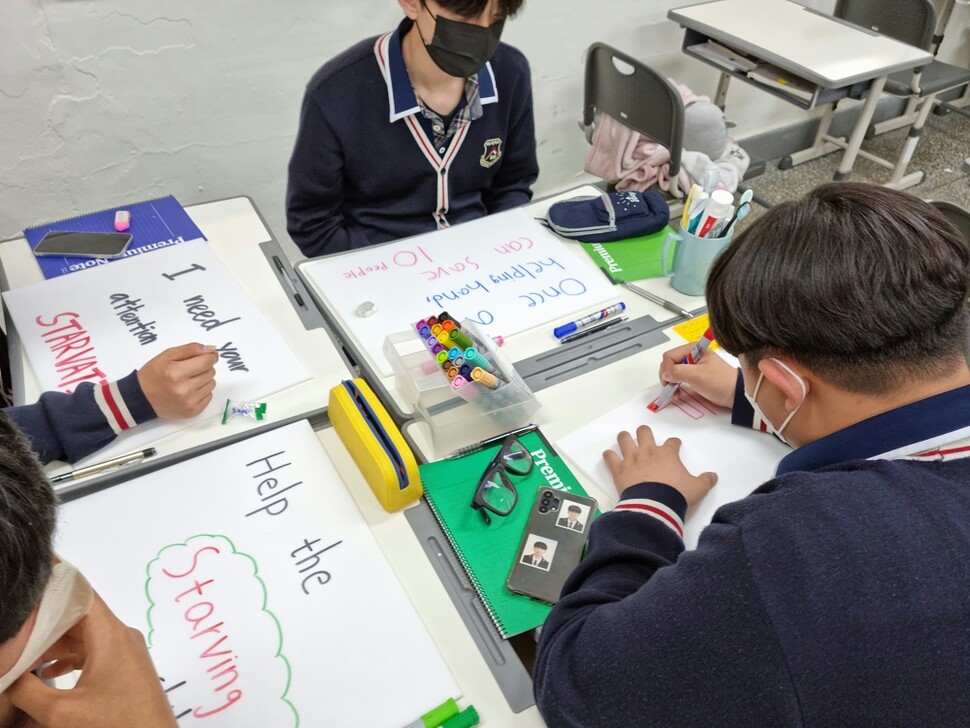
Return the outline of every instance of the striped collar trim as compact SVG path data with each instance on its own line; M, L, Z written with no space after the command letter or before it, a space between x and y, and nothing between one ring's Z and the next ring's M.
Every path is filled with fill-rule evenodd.
M970 458L970 436L958 440L944 443L938 446L909 455L903 454L881 456L877 459L902 459L927 462L938 462Z
M810 471L852 460L904 458L941 449L950 450L959 442L970 436L970 384L927 398L865 420L793 451L782 459L777 470L777 475L798 471Z
M413 88L405 65L401 48L401 34L404 24L412 22L406 19L398 28L381 36L375 41L374 54L386 85L389 105L389 122L393 123L403 118L420 113L421 108ZM490 62L487 62L477 74L478 78L480 101L482 105L497 103L499 99L494 73Z

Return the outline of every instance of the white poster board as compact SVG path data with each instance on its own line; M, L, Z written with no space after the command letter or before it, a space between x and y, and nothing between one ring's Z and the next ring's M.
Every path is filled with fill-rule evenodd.
M700 533L720 506L742 498L773 477L778 461L792 450L770 435L730 424L730 411L715 406L682 387L674 402L658 412L652 412L646 408L660 394L661 386L657 385L632 401L596 419L557 441L557 449L586 476L584 483L595 497L603 510L611 509L619 499L611 476L602 455L606 449L618 450L615 436L624 429L634 435L638 425L650 425L658 444L673 436L682 439L681 457L688 470L695 475L708 471L717 472L718 482L706 497L686 515L684 541L688 548L695 548Z
M122 621L145 632L154 661L180 725L219 728L280 728L328 726L404 726L450 697L459 697L459 688L326 453L308 424L301 421L60 506L56 551L79 568Z
M342 323L343 329L383 376L391 376L392 369L381 351L386 335L410 330L415 322L446 310L455 320L472 319L491 336L509 336L549 322L565 323L617 296L614 288L587 256L575 253L522 209L516 209L401 241L310 261L299 266L299 272ZM374 304L376 312L365 317L358 312L364 303ZM549 344L555 344L550 327Z
M116 441L91 457L100 460L138 448L202 418L221 413L227 400L251 402L310 378L308 372L205 242L191 242L5 292L3 297L42 389L70 392L82 381L116 380L136 369L167 348L195 341L216 346L220 357L216 370L216 386L211 404L194 420L156 420L123 433Z

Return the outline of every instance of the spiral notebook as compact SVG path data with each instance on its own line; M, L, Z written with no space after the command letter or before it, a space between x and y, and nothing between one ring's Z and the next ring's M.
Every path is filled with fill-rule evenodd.
M520 540L538 491L541 487L548 486L586 496L586 492L555 451L538 430L518 438L532 454L536 465L528 476L511 478L518 492L518 501L512 513L505 517L493 517L491 525L486 525L478 512L470 507L479 479L498 449L499 445L460 458L437 461L419 467L426 498L487 610L504 639L542 625L551 610L550 606L521 595L514 594L506 588L506 581L513 564L519 556Z
M126 203L97 212L78 216L25 229L24 235L33 251L48 232L55 231L86 232L115 232L114 223L115 213L120 210L127 210L131 216L129 232L133 240L124 254L116 259L49 256L37 256L36 260L46 280L100 265L189 241L206 238L173 195L136 203Z

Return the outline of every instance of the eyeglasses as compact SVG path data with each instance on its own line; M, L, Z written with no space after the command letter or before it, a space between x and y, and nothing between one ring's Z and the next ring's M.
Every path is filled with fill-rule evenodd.
M517 491L508 475L524 476L531 472L534 464L531 455L525 446L515 436L509 436L503 442L499 450L488 465L477 487L470 507L479 511L487 525L491 524L490 512L498 516L509 516L517 502Z

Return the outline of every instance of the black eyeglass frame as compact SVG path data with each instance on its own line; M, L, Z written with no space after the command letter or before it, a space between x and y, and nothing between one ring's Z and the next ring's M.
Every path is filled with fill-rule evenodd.
M479 511L486 525L491 525L491 517L489 511L500 517L508 516L514 509L518 501L518 493L509 475L526 476L532 471L534 464L527 448L514 435L510 435L503 441L501 446L485 469L483 474L479 481L470 507ZM501 511L485 501L484 496L487 485L496 473L501 479L504 486L511 491L513 498L512 503L507 510ZM504 458L512 451L515 446L520 447L527 455L526 461L529 465L524 472L517 472L504 462Z

